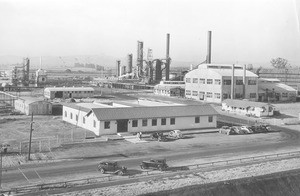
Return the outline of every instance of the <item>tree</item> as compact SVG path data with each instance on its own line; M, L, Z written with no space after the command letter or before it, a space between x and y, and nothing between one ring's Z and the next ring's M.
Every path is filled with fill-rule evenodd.
M287 67L288 63L289 62L285 59L281 58L277 58L275 59L271 59L270 63L271 63L273 67L279 69L283 69Z

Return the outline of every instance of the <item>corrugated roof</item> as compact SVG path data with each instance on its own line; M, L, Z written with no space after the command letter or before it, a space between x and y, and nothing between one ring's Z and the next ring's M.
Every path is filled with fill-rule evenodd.
M56 91L94 91L94 88L90 87L48 87L43 90Z
M32 97L20 97L19 100L21 100L25 102L25 103L29 105L29 104L37 102L44 102L51 103L47 101L42 98Z
M270 92L274 90L275 93L281 93L296 92L297 90L293 88L292 87L282 83L260 83L259 86L259 93L264 92L265 94L267 88L269 91Z
M86 112L88 112L92 109L84 107L83 107L79 105L78 105L75 103L62 103L63 106L75 109Z
M119 108L93 108L92 110L96 116L98 120L109 120L126 119L130 119L153 118L173 117L196 116L217 115L218 113L212 106L208 105L185 105L181 106L176 106L142 107Z
M238 107L244 108L251 107L263 107L268 105L272 105L271 104L259 102L255 102L242 100L238 100L234 99L235 100L229 99L227 99L222 102L225 103L229 106Z

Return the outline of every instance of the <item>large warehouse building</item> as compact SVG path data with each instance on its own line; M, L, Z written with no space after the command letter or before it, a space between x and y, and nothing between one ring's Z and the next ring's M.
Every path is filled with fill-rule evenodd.
M93 97L94 95L94 89L91 87L49 87L44 89L44 97L49 99L60 98L64 99L71 98L82 98Z
M238 99L247 99L253 101L257 101L258 95L258 76L255 74L245 69L245 66L234 65L214 64L202 64L198 66L198 68L193 70L189 72L185 75L185 80L186 84L185 89L185 97L210 102L220 103L224 100L229 98Z
M62 119L77 126L87 129L93 132L97 135L114 134L121 132L140 132L163 131L178 129L191 129L214 128L216 127L217 115L218 113L211 106L206 104L196 105L186 105L165 103L145 100L134 100L136 101L127 102L87 103L65 103L63 106L63 115Z

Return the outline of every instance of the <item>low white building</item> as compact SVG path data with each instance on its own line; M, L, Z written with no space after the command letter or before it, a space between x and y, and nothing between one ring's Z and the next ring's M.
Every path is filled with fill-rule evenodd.
M269 116L273 116L273 114L275 107L269 103L253 102L245 100L237 100L227 99L222 102L222 110L225 111L242 115L253 116L260 117Z
M44 89L44 97L48 98L49 99L60 98L64 99L71 98L82 98L93 97L94 95L94 88L90 87L49 87Z
M185 91L185 82L183 81L161 81L160 84L155 85L153 90L154 94L159 95L167 96L171 97L173 96L180 97L184 97Z
M178 129L192 129L215 128L218 114L212 106L204 104L196 105L166 104L161 102L157 102L141 100L136 100L131 102L91 103L67 103L63 104L63 115L62 119L77 126L87 129L93 132L97 135L114 134L121 132L140 132L163 131Z
M31 115L32 113L35 115L48 115L52 114L52 104L49 102L41 99L30 97L23 97L16 100L15 101L14 105L16 110L17 110L27 115Z

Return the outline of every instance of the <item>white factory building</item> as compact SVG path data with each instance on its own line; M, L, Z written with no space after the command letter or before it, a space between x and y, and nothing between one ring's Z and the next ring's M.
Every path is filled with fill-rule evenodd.
M221 103L223 100L231 98L236 99L247 99L253 101L257 101L258 97L258 76L255 74L245 69L245 66L236 65L214 64L200 64L197 69L192 70L185 75L185 97L210 102Z
M159 95L172 97L176 96L177 97L184 97L185 91L185 82L183 81L161 81L160 84L155 85L153 90L154 94Z
M90 87L49 87L44 89L44 97L49 99L60 98L64 99L73 98L84 98L93 97L94 95L94 88Z
M213 107L207 104L190 105L176 104L145 100L136 100L132 101L96 103L63 103L63 115L62 119L65 121L93 132L97 135L115 134L121 132L129 132L134 133L138 132L167 131L177 129L185 130L186 129L192 129L215 128L218 114Z

